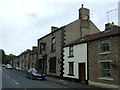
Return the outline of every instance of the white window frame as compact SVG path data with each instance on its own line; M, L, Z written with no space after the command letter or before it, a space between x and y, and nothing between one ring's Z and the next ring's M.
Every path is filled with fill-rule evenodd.
M74 76L74 62L68 62L69 64L69 74L67 75ZM70 66L71 64L72 66L73 67Z
M102 39L101 42L101 53L108 52L110 52L110 40L108 39ZM107 49L108 47L108 51ZM107 42L106 43L106 41L107 41ZM104 42L104 43L103 44L103 42ZM104 48L104 49L103 50L103 48Z
M74 55L74 46L69 46L69 57L73 57Z
M54 36L51 41L51 50L52 52L56 51L56 38Z
M112 69L111 64L112 60L101 60L100 62L99 60L100 68L100 75L99 79L112 80L113 80L112 77ZM104 63L107 62L105 63L109 62L110 64L110 76L111 74L110 78L108 75L108 77L102 76L102 68L101 63ZM107 70L108 70L108 69L107 68Z

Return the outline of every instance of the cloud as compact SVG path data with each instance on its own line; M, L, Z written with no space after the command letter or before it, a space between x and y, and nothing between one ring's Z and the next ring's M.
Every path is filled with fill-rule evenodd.
M21 53L23 51L27 49L31 49L33 47L31 46L37 45L37 39L38 39L47 34L51 32L51 26L55 26L60 27L65 25L77 19L78 19L78 10L83 2L80 2L80 0L56 0L12 0L0 0L0 48L3 48L6 52L7 54L12 53L17 55ZM104 25L107 21L106 16L106 12L113 9L117 7L117 3L115 2L108 3L88 2L84 2L84 7L90 8L92 17L91 18L94 23L102 30L104 29ZM113 16L112 20L115 20L115 16L114 16L116 12L112 12L110 16L110 17Z
M36 16L37 18L37 14L35 13L30 13L28 14L27 12L27 15L35 18Z

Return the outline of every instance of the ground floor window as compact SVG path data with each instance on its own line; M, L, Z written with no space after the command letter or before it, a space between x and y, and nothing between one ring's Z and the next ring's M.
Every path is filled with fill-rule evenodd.
M101 70L101 77L111 77L111 62L100 62Z
M69 74L67 75L74 75L74 62L69 62Z
M54 58L50 58L49 65L49 72L52 73L56 73L56 57L52 57Z
M19 67L20 63L18 61L17 63L17 67Z

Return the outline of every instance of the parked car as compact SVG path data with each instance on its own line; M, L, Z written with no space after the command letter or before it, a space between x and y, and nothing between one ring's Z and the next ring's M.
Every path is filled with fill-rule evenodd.
M9 64L7 64L6 67L8 69L12 69L12 66Z
M2 63L1 67L5 67L7 65L3 64Z
M35 68L30 68L27 72L27 78L34 79L40 79L45 80L45 74L41 71Z
M20 68L18 67L14 68L17 70L20 70Z

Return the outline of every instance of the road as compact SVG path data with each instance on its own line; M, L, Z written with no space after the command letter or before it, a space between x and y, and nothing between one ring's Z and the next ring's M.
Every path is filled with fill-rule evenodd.
M2 88L68 88L68 87L54 83L47 80L33 80L26 78L26 74L23 72L15 70L9 70L4 67L2 69Z

